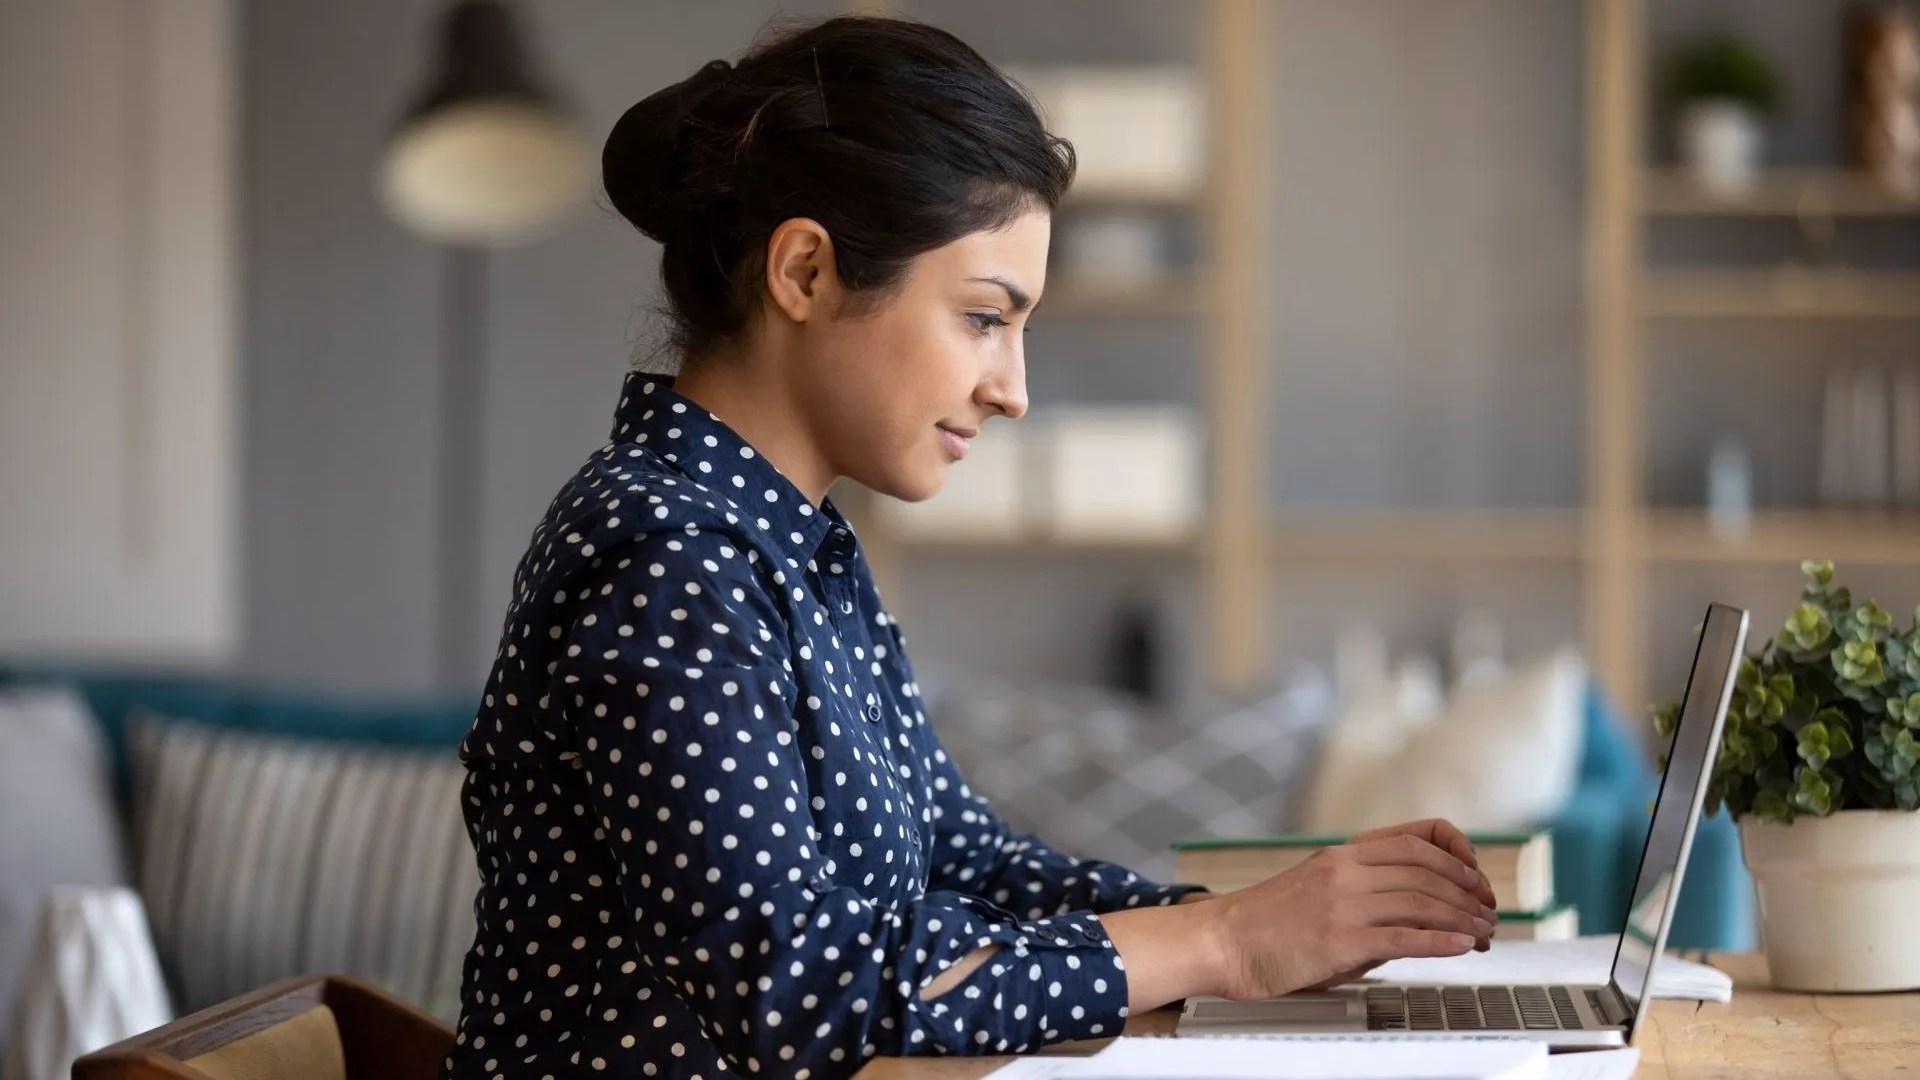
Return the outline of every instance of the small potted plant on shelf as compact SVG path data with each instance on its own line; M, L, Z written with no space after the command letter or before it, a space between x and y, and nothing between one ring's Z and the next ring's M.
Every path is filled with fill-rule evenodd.
M1708 813L1725 805L1739 824L1745 860L1757 883L1762 935L1775 986L1800 991L1877 991L1920 988L1920 935L1914 932L1915 910L1920 904L1920 717L1920 609L1904 631L1871 599L1856 606L1847 587L1835 585L1832 563L1806 563L1802 602L1769 644L1740 665L1707 793ZM1665 737L1674 731L1679 705L1670 703L1655 709L1655 728Z
M1697 184L1713 193L1730 197L1749 192L1758 181L1764 140L1764 121L1776 113L1782 99L1781 82L1773 66L1756 50L1732 35L1720 35L1696 41L1673 58L1667 93L1678 122L1677 140L1682 161Z

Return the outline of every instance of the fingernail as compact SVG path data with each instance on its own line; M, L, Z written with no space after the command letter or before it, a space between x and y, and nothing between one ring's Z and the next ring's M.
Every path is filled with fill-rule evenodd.
M1493 930L1493 923L1486 919L1475 919L1476 927L1481 937L1491 937Z
M1472 949L1476 943L1476 939L1468 935L1462 934L1449 934L1448 937L1455 948L1463 952Z

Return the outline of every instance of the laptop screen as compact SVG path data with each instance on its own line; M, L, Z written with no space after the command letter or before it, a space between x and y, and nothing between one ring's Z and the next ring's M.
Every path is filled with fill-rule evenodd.
M1711 606L1703 623L1652 818L1611 974L1613 987L1630 1008L1629 1033L1639 1020L1640 1006L1650 987L1653 959L1664 946L1691 841L1747 631L1747 613L1717 603Z

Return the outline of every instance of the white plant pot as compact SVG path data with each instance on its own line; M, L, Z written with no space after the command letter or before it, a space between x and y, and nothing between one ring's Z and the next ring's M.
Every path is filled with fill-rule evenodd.
M1920 902L1920 812L1847 810L1825 818L1801 817L1790 825L1764 823L1747 816L1740 823L1745 862L1756 882L1764 947L1776 988L1809 992L1867 992L1920 989L1920 936L1913 932L1914 909Z
M1680 115L1679 146L1683 162L1695 183L1707 191L1724 196L1737 196L1751 192L1758 185L1764 134L1760 119L1751 108L1736 101L1724 99L1706 99L1685 105Z

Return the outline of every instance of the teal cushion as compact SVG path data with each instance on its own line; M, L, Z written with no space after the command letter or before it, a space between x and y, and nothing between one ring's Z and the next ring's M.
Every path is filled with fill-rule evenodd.
M209 677L146 675L52 665L0 664L0 685L72 685L83 695L107 737L116 789L123 799L129 793L126 735L128 716L142 710L214 726L301 737L416 748L444 747L451 754L470 725L478 703L467 696L356 700L346 697L263 689Z

